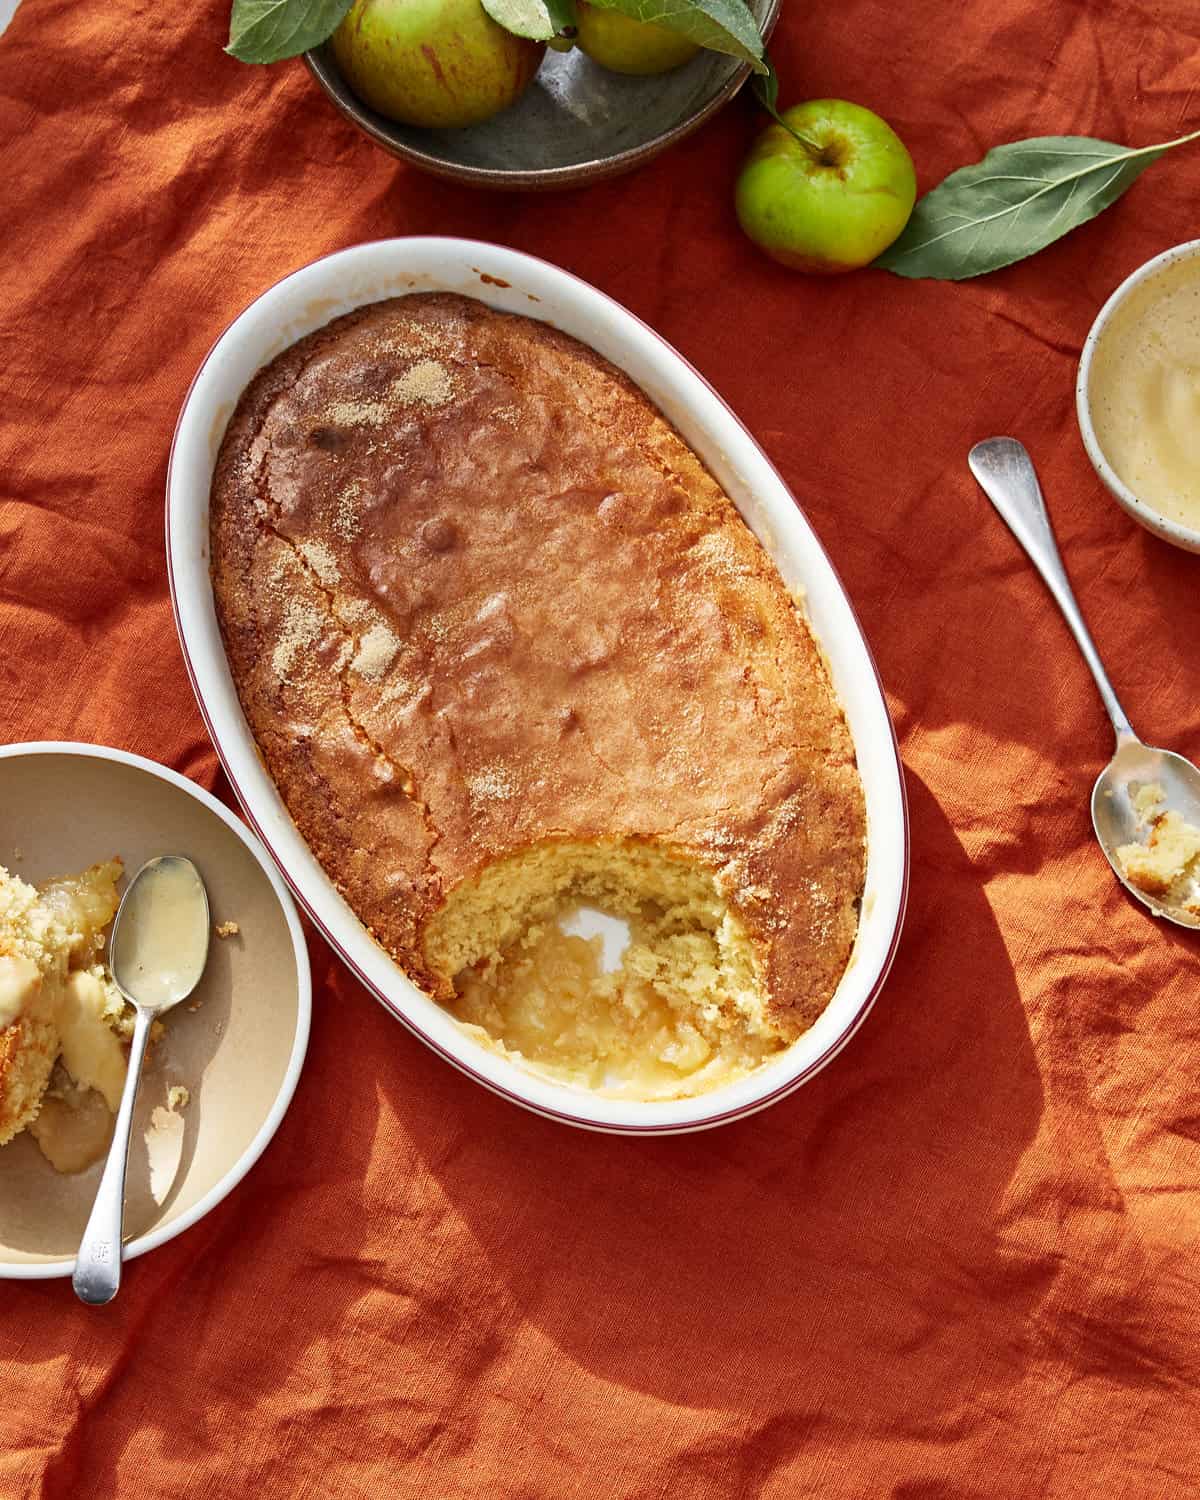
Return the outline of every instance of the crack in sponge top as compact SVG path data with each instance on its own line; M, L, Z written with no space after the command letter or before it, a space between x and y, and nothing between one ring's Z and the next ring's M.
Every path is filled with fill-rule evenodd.
M305 337L261 371L242 397L222 442L212 490L212 573L217 610L238 695L266 763L302 835L363 923L420 987L453 1009L465 975L488 971L565 897L595 891L653 920L645 930L677 939L685 925L730 939L737 968L713 981L712 1026L747 1027L787 1043L810 1025L828 1003L852 952L864 875L865 809L850 736L817 645L774 568L726 495L670 424L627 377L583 344L539 322L449 294L415 294L366 306ZM695 968L687 985L661 978L676 1011L698 994ZM688 905L671 895L679 871L694 876Z

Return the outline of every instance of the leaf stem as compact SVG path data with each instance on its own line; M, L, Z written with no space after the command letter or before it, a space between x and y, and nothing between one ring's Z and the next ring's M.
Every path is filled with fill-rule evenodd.
M1165 151L1190 142L1200 138L1200 128L1159 145L1140 148L1130 152L1130 156L1142 155L1149 151Z
M767 80L756 77L753 81L753 91L761 106L774 120L782 128L791 135L813 160L819 162L823 159L823 147L798 131L784 120L767 94Z

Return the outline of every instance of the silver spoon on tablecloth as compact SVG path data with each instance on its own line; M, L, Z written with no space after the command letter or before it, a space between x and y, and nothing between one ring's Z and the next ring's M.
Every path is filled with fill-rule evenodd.
M1094 678L1116 734L1116 753L1095 782L1090 803L1095 834L1118 879L1132 895L1154 914L1186 927L1200 928L1200 892L1184 901L1169 900L1132 884L1117 851L1138 841L1146 826L1147 807L1135 801L1142 788L1160 787L1163 795L1152 808L1156 816L1174 810L1191 826L1200 827L1200 769L1178 753L1145 745L1134 732L1108 678L1074 596L1055 541L1034 467L1025 446L1011 437L995 437L974 445L967 459L972 472L1041 575L1058 604Z

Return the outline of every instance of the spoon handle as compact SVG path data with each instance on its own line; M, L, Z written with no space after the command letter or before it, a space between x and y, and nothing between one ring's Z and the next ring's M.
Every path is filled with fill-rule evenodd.
M121 1277L124 1192L133 1114L144 1056L152 1023L151 1014L138 1008L125 1083L107 1159L78 1255L72 1280L74 1289L81 1301L90 1305L104 1305L117 1294Z
M1033 463L1025 447L1012 437L995 437L976 444L969 453L968 463L973 475L1040 573L1059 606L1093 676L1119 742L1137 738L1109 680L1072 591L1055 539Z

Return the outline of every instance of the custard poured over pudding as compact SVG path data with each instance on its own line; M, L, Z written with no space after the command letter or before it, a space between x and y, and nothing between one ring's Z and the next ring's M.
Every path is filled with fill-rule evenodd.
M261 371L243 397L225 435L212 490L212 570L217 609L237 690L263 756L299 829L355 912L409 975L483 1040L557 1080L613 1093L654 1099L697 1093L750 1071L809 1027L831 999L854 945L864 873L864 805L850 737L817 646L772 565L712 476L641 391L591 349L545 325L456 296L430 293L368 305L302 340ZM604 972L596 940L563 934L558 919L583 903L626 918L631 938L618 968Z

